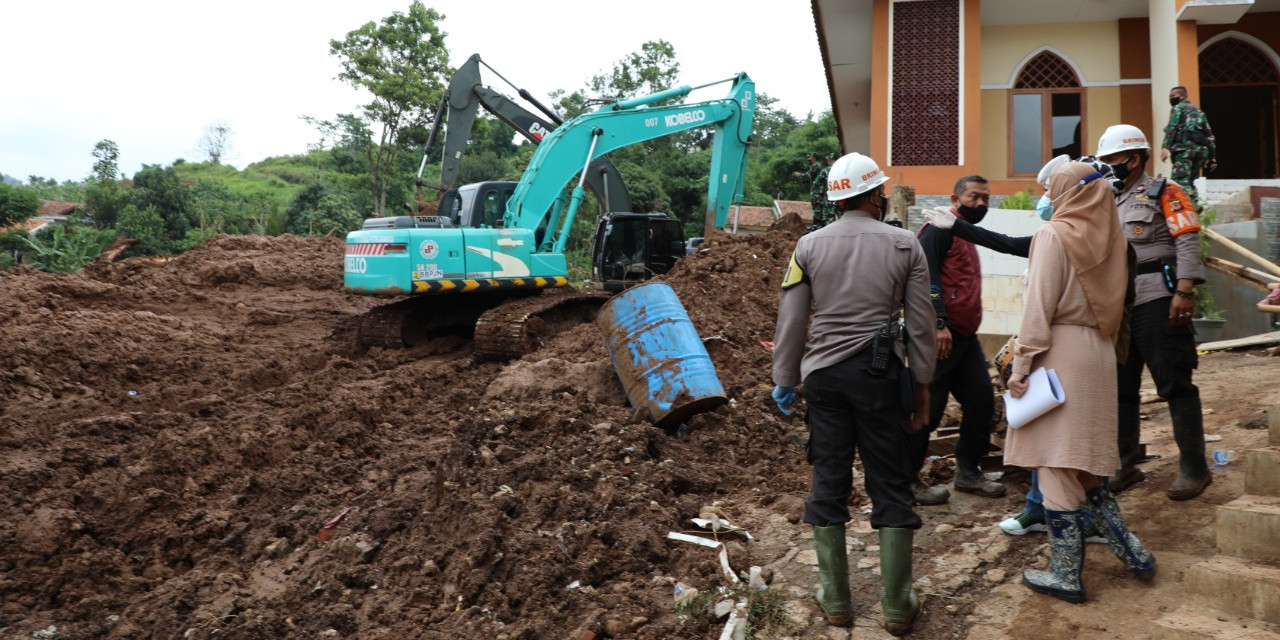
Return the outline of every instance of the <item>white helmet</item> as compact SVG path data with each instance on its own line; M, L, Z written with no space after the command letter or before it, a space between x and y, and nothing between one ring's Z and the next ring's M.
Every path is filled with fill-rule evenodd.
M828 172L827 199L833 202L844 200L869 191L889 180L875 161L868 157L855 152L843 156L836 160Z
M1045 164L1039 172L1036 179L1037 184L1047 187L1052 171L1060 165L1070 161L1070 156L1065 153L1055 157Z
M1139 149L1150 150L1150 146L1147 138L1140 129L1134 126L1125 124L1109 126L1100 138L1095 156L1101 158L1118 152Z

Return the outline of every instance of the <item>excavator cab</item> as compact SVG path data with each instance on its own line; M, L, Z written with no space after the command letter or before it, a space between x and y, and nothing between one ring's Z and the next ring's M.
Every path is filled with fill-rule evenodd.
M514 192L517 183L512 181L488 181L465 185L456 189L446 190L441 196L438 208L438 215L450 218L456 227L483 228L501 228L506 204Z
M613 213L599 217L593 245L591 288L616 292L641 283L656 275L667 273L685 252L683 228L680 221L661 213Z

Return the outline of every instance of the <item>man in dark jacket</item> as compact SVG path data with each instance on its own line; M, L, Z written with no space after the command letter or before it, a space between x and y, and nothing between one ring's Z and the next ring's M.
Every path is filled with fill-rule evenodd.
M919 230L918 237L929 265L931 284L930 294L937 317L938 361L930 391L931 407L927 429L915 435L916 469L923 467L930 436L939 426L950 394L957 398L963 412L959 437L955 448L956 468L953 484L956 490L988 497L1002 497L1006 487L983 477L980 461L990 450L990 437L994 412L994 391L988 372L988 363L976 334L982 319L981 268L975 244L927 223ZM958 179L951 196L952 208L958 217L976 225L986 215L990 194L987 180L976 174ZM940 504L949 500L949 492L943 487L926 487L918 481L913 485L913 497L919 505Z

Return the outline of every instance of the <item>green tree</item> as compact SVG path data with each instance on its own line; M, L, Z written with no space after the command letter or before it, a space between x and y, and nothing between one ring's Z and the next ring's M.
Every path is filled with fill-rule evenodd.
M41 202L35 190L31 188L0 183L0 227L5 227L28 219L36 215L39 211Z
M0 234L0 271L7 271L20 263L21 257L29 248L27 241L30 237L26 231L20 230L15 230Z
M596 100L609 101L656 93L676 86L680 69L673 46L664 40L643 42L640 51L629 54L615 63L610 73L593 76L588 86Z
M343 189L330 183L312 183L299 192L287 209L286 232L298 235L331 235L344 236L349 231L359 228L363 219L360 209Z
M444 17L416 0L410 6L408 13L394 12L379 24L370 22L347 34L345 39L330 41L330 54L340 57L342 71L338 77L357 88L368 90L374 99L363 107L367 120L382 125L377 145L368 146L366 157L372 182L372 196L375 215L384 215L394 160L402 145L423 129L434 114L434 108L444 90L444 76L449 70L448 53L444 45L444 35L437 25Z
M120 212L127 202L119 185L118 159L119 153L117 144L108 139L103 139L96 144L92 152L95 159L93 170L85 196L90 215L97 226L104 228L115 226Z
M127 204L120 212L116 230L122 236L138 240L139 244L129 251L146 255L168 255L174 253L179 244L169 237L163 217L153 204L140 208L134 204Z
M161 167L157 165L143 165L143 168L133 177L133 187L129 192L129 201L138 210L154 209L164 222L166 238L175 242L183 239L191 227L198 227L191 190L181 182L173 167ZM170 250L177 247L171 244Z

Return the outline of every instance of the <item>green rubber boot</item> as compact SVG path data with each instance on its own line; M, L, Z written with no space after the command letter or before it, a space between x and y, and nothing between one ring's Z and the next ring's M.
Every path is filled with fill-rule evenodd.
M844 524L825 527L813 526L814 542L818 561L820 584L816 597L829 625L841 627L852 627L852 610Z
M918 597L912 586L912 562L913 530L905 528L879 528L882 589L881 596L885 622L884 629L893 635L899 636L909 632L920 609Z

